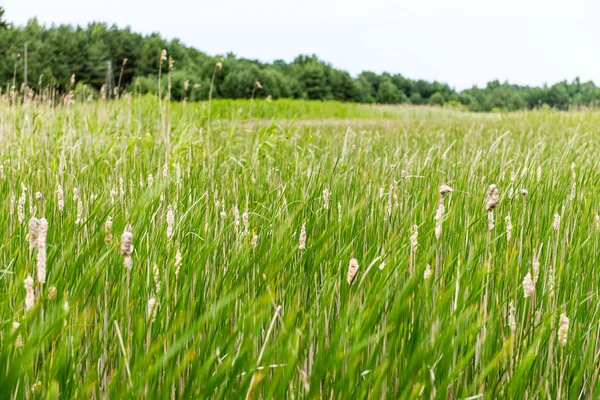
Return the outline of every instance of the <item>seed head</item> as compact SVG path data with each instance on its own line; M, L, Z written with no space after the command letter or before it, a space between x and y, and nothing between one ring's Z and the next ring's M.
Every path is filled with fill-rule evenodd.
M35 304L35 300L33 286L34 282L32 277L28 276L24 281L24 287L26 291L25 306L25 311L30 311L28 310L34 309L33 308Z
M413 224L412 229L412 233L410 237L411 250L413 254L417 252L418 246L418 226Z
M486 209L488 212L494 210L498 204L499 194L498 190L495 184L493 184L488 187L488 191L486 203Z
M180 268L182 261L182 257L180 249L178 248L175 258L175 275L177 278L180 272Z
M525 277L522 283L524 294L524 298L527 298L531 296L535 293L535 286L530 273L528 272Z
M62 212L64 208L64 198L63 189L61 185L58 185L57 192L57 203L59 211Z
M510 215L508 215L505 217L506 225L506 238L508 243L511 239L512 233L512 229L513 227L511 221Z
M445 194L454 192L454 189L444 183L442 183L439 188L440 195L444 196Z
M160 271L156 263L154 263L153 268L153 273L155 285L155 289L158 294L160 291Z
M39 237L40 229L40 222L38 218L32 217L29 221L28 225L29 233L30 250L36 247L37 247L38 235Z
M37 276L38 282L42 283L46 283L46 241L48 225L47 219L43 218L39 220L39 235L37 241L37 246L38 250L36 260Z
M57 291L56 287L55 286L51 286L48 291L47 298L50 302L51 301L56 297Z
M349 262L349 265L347 275L347 281L349 285L351 285L357 273L359 266L358 262L355 258L351 258Z
M329 202L330 194L327 188L326 187L323 191L323 206L325 210L328 210L329 208Z
M513 334L516 330L516 320L515 315L516 309L512 300L509 304L509 308L508 323L510 329Z
M423 276L424 280L428 280L431 276L432 274L432 270L430 265L428 264L427 263Z
M157 311L157 307L158 308L156 299L153 295L148 301L147 308L147 318L150 322L154 322L156 318Z
M560 223L561 217L558 213L555 213L554 216L553 225L553 229L556 231L558 231L560 227Z
M19 198L17 206L18 218L19 225L20 224L22 224L25 218L24 207L26 200L26 195L25 190L23 190L21 195Z
M569 327L569 318L567 317L565 312L563 312L560 317L560 325L558 331L558 339L561 346L561 347L565 347L567 342L568 333Z
M306 232L305 223L302 224L299 242L299 247L297 247L301 250L305 249L306 241Z
M435 232L436 239L440 239L442 231L442 222L444 217L445 211L444 203L442 199L439 203L438 207L436 211L435 219L436 223Z
M172 239L173 235L174 217L174 213L172 205L169 205L166 218L167 220L167 239L170 240Z

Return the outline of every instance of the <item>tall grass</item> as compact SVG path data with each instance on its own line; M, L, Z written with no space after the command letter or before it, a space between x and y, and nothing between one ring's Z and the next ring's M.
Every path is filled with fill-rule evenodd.
M600 112L569 112L539 111L503 115L469 114L437 109L396 108L285 101L255 101L247 123L237 123L250 106L248 101L213 101L209 141L206 109L199 104L167 104L171 113L159 114L156 100L124 100L75 104L68 108L29 104L0 108L0 193L3 199L0 217L0 391L5 397L62 398L460 398L597 398L600 393L597 370L600 319L598 291L599 227L594 215L598 207ZM30 250L27 221L33 216L46 219L46 283L37 284L35 250ZM535 295L525 298L522 283L543 243ZM488 185L496 184L500 192L493 229L489 231L485 202ZM446 196L441 239L434 237L440 183L456 189ZM133 248L131 270L125 267L120 239L130 223ZM35 280L35 306L26 313L24 281L30 274ZM25 192L24 223L18 223L17 200ZM507 240L504 220L510 212L513 239ZM359 266L349 285L348 270L352 257ZM57 186L64 190L64 211L59 211ZM72 194L76 187L83 206L78 224L78 200ZM565 334L563 312L569 321L566 344L560 343ZM304 249L298 249L303 225L306 233ZM555 213L561 216L558 230L553 227ZM427 264L436 272L424 279ZM159 115L171 115L166 124ZM525 201L519 190L528 189Z

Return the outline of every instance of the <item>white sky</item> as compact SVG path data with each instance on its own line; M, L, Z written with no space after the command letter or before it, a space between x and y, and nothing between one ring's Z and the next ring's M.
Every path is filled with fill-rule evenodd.
M169 39L176 37L186 44L211 54L234 53L239 56L267 61L278 59L290 61L298 54L315 54L337 68L346 70L354 76L363 71L400 73L409 78L443 81L460 90L475 85L481 86L493 79L508 80L512 83L538 85L578 77L600 83L600 1L596 0L368 0L160 0L4 0L5 19L20 25L35 16L42 23L65 23L84 25L92 21L112 23L143 33L157 32Z

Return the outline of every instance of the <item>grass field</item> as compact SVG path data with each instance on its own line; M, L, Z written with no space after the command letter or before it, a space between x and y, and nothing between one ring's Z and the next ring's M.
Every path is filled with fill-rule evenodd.
M346 105L335 103L245 101L163 105L149 98L73 104L69 107L1 104L0 113L0 194L3 200L0 221L0 398L313 398L336 399L381 398L598 398L600 394L599 234L600 111L560 112L549 110L501 114L474 114L448 109Z

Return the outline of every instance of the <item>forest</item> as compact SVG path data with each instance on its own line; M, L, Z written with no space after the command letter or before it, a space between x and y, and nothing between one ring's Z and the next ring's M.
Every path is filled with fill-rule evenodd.
M107 98L123 92L138 93L159 93L158 78L162 48L173 59L169 78L161 81L161 93L167 93L170 86L170 99L196 101L207 99L212 85L212 98L239 99L253 97L275 99L284 98L364 103L433 105L463 108L475 111L508 111L548 107L564 110L575 107L587 107L600 105L600 88L592 82L583 82L578 78L540 87L514 85L507 82L491 81L484 88L473 87L459 92L445 83L411 79L398 73L377 73L366 71L353 78L348 72L336 68L314 55L300 55L291 62L280 60L269 63L237 57L233 54L209 55L182 43L179 39L167 40L157 33L142 35L129 29L103 23L92 23L85 26L58 25L44 26L33 18L25 26L16 26L4 20L0 9L0 78L3 95L12 89L21 90L26 86L36 91L49 86L59 93L85 91L97 97L103 90Z

